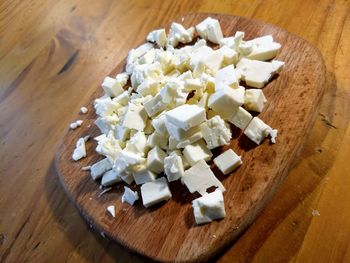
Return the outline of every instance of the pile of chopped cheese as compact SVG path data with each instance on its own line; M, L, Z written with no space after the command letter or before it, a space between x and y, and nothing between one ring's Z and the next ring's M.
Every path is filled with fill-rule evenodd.
M224 37L218 20L209 17L195 26L187 29L177 23L173 22L167 35L165 29L160 29L150 32L147 37L147 42L129 52L124 72L114 77L106 77L101 85L105 94L93 102L98 117L95 122L102 134L94 138L97 142L96 152L105 158L89 167L93 180L101 180L102 187L108 187L119 182L139 185L143 206L149 207L163 201L169 200L172 196L168 183L179 179L191 193L197 192L202 196L192 201L194 217L197 224L207 223L225 216L223 192L225 188L212 171L207 163L213 156L211 150L229 144L232 137L230 125L238 127L254 143L259 144L269 135L274 144L277 136L277 130L273 129L258 117L252 117L251 112L262 112L267 101L262 89L274 75L281 71L284 62L273 60L281 46L273 40L271 35L262 36L248 41L244 41L244 32L237 31L234 36ZM241 158L230 148L212 160L223 174L229 174L243 163ZM86 138L79 138L72 157L76 161L86 156L85 144ZM126 186L122 201L133 205L139 198L139 193ZM70 125L73 130L82 124L82 120ZM110 212L115 215L114 207L107 207ZM208 189L214 186L216 190L208 194ZM246 82L247 89L239 84ZM87 109L83 107L81 112L86 113Z

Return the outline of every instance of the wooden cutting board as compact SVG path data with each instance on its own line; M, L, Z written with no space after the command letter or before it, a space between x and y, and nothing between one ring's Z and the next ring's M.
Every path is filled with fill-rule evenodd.
M233 138L230 145L214 152L215 156L229 147L242 156L243 165L231 175L223 176L211 162L212 169L228 190L224 193L226 216L223 220L200 226L195 224L190 201L199 196L189 194L188 190L179 182L169 183L173 197L170 201L145 209L139 200L134 207L120 202L123 191L123 184L116 185L110 192L100 196L99 184L91 179L89 172L82 171L80 167L92 164L102 158L94 152L96 144L93 140L87 142L87 157L77 162L72 161L71 157L77 138L88 135L92 137L100 134L93 123L96 118L92 103L94 99L102 95L102 88L98 87L92 97L81 105L87 105L89 110L88 114L75 117L84 120L82 127L67 132L56 155L56 167L65 190L83 216L93 228L130 249L149 258L162 261L198 261L207 260L217 254L231 244L252 222L270 199L287 174L290 167L298 154L313 123L318 104L323 93L325 68L322 57L318 50L302 39L280 28L259 21L226 15L204 14L189 14L177 20L187 27L195 25L208 16L219 19L225 36L231 36L238 30L246 32L245 40L271 33L275 40L283 45L276 59L285 61L285 68L278 77L273 79L263 90L268 102L259 117L272 127L278 129L277 143L273 145L266 139L260 146L256 146L237 129L232 128ZM116 219L105 212L108 205L116 205ZM112 72L111 76L123 71L124 62ZM133 185L132 189L139 189Z

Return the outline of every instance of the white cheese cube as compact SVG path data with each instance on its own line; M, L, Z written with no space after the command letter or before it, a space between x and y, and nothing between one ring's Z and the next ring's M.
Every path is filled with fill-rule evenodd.
M96 148L96 150L98 153L107 157L112 161L114 161L117 157L122 149L121 150L120 142L117 140L115 138L112 131L110 131L107 136L103 134L95 138L98 144Z
M162 135L157 132L153 132L148 138L147 140L147 144L148 146L153 148L153 147L157 146L163 149L165 149L167 148L168 140L168 136L166 136Z
M232 115L235 110L244 103L244 88L233 89L228 87L223 87L222 89L218 90L209 97L208 102L208 107L219 113L226 118L227 118Z
M202 61L209 70L212 75L216 73L222 66L224 62L224 56L223 52L219 49L212 52L203 59L203 61Z
M169 135L168 146L168 150L175 150L177 147L178 142L174 137L170 136Z
M89 110L85 107L81 107L80 110L80 111L82 114L86 114L88 111Z
M115 206L113 205L109 205L111 206L108 206L106 210L107 210L107 211L111 216L115 218L115 214L116 216L115 211Z
M164 158L166 157L166 153L161 149L157 146L150 150L147 157L147 165L150 170L158 174L164 171Z
M178 141L190 136L199 130L197 126L195 127L193 127L188 130L187 131L183 129L168 121L167 122L166 120L165 125L170 136L171 136L177 140Z
M222 46L220 49L224 57L224 59L223 64L225 65L236 64L238 62L239 58L239 56L237 52L233 49L226 46Z
M271 138L271 143L275 144L276 143L277 133L278 135L278 130L276 129L272 129L269 134Z
M246 84L252 87L258 88L262 88L270 79L274 74L279 73L285 63L277 60L270 62L265 62L261 61L242 58L237 65L236 69L241 75L243 80L245 80Z
M149 95L154 96L159 92L161 85L160 86L160 81L158 81L150 79L145 79L137 88L137 93L142 94L140 95L145 96Z
M205 115L205 109L201 108L196 105L186 105L186 104L180 106L165 113L167 121L168 121L177 126L187 131L191 128L198 125L204 121L206 116Z
M85 157L86 157L86 153L85 142L84 138L79 138L76 144L76 146L74 150L72 155L72 159L75 161L77 161Z
M164 74L167 74L176 68L175 62L176 58L175 58L174 54L167 50L166 51L159 49L157 49L156 52L155 60L159 62L163 71Z
M109 186L114 184L118 182L121 182L122 180L120 176L117 172L113 170L110 170L106 172L102 175L101 184L103 186Z
M93 180L95 180L99 178L105 173L111 169L113 165L112 164L108 158L105 158L101 160L92 165L90 169L91 174L91 178L92 176Z
M281 47L282 46L278 43L274 42L272 36L270 35L269 35L257 38L246 42L249 42L253 44L253 48L252 50L246 57L250 59L266 61L274 58Z
M191 71L189 70L181 74L178 78L178 80L185 81L191 79L193 79L193 76Z
M133 153L124 150L122 151L121 151L118 157L115 161L113 167L114 170L122 176L122 180L124 176L122 174L125 173L126 169L134 165L139 164L145 161L145 159L141 157L137 154ZM126 173L125 177L127 175Z
M209 95L207 92L205 92L197 104L197 106L201 107L202 108L207 109L207 107Z
M123 87L119 81L115 79L107 76L104 80L102 84L102 87L106 94L111 97L115 97L124 92L124 91Z
M199 90L203 89L203 86L199 78L194 78L196 79L191 78L193 79L186 79L184 82L184 86L186 90L190 91L195 90Z
M254 142L257 144L260 144L269 134L272 129L271 128L271 127L266 124L260 119L258 117L254 117L251 121L247 127L244 132L244 134Z
M201 124L200 128L204 139L206 141L208 149L213 149L220 146L227 145L230 143L230 138L231 140L232 136L229 125L225 123L225 121L219 116L217 115L212 118Z
M201 38L207 39L212 42L218 44L219 44L219 42L223 37L223 36L219 21L210 17L208 17L196 26L196 29Z
M152 125L157 133L161 135L166 136L168 135L168 133L166 125L166 118L165 114L161 113L161 114L157 116L157 117L152 120Z
M166 34L165 29L159 29L150 32L147 37L147 41L153 42L157 43L158 46L164 48L166 46L167 38Z
M267 100L266 99L261 89L247 89L245 93L245 95L244 106L246 110L254 111L258 112L262 112L262 111Z
M206 59L204 58L213 52L213 49L207 46L202 46L193 51L190 57L190 66L193 71L196 66L197 66L199 62L201 62Z
M252 52L254 47L253 43L245 41L241 41L241 43L239 45L238 50L241 56L246 56Z
M152 117L158 113L162 111L166 108L166 104L163 103L162 95L158 94L150 100L144 104L144 108L146 111L149 117Z
M180 43L186 44L192 41L194 32L194 28L190 28L186 30L182 25L174 22L171 25L167 41L168 45L175 47Z
M199 126L195 127L190 130L191 132L192 133L188 133L188 135L182 139L178 141L177 145L176 146L177 149L183 148L198 141L203 138L203 135L201 130Z
M102 116L107 116L112 114L117 111L118 108L120 108L120 104L119 104L115 102L109 97L100 97L102 98L97 98L94 102L94 107L97 115Z
M148 149L147 140L147 136L143 133L145 132L138 131L133 135L127 143L125 149L126 151L131 152L138 155L142 157L146 156Z
M129 171L124 170L126 171L123 172L119 174L121 175L119 175L121 179L125 182L130 185L132 182L133 184L134 178L135 177L133 177L131 172Z
M136 184L139 185L149 182L155 181L157 175L151 171L149 169L146 165L142 164L138 167L133 169L133 173L132 173Z
M138 193L136 191L132 191L129 187L124 186L124 193L121 199L122 203L126 202L131 205L132 205L136 202L135 201L139 199Z
M215 164L224 175L228 174L234 170L239 166L242 164L241 158L231 149L229 149L218 156L213 160Z
M154 62L155 58L155 49L153 48L151 49L147 52L139 59L139 63L142 64L152 64Z
M183 153L186 158L190 164L191 165L195 165L198 161L203 160L208 161L211 159L212 155L211 151L208 149L203 140L201 140L191 145L188 145L184 148Z
M217 91L225 87L238 88L239 86L235 71L233 65L229 65L219 70L218 71L215 77L215 90Z
M231 123L242 130L244 130L252 119L252 116L248 111L241 107L238 107L238 108L228 120Z
M239 47L244 37L245 33L243 32L238 31L234 34L236 35L232 37L223 38L219 41L220 47L226 46L236 51L237 52L239 51Z
M114 131L114 135L117 140L125 141L129 137L130 131L131 130L127 128L120 125L116 125Z
M200 160L202 161L199 161L189 169L185 171L184 175L182 179L183 182L191 193L197 192L203 196L207 194L207 189L213 186L214 186L218 187L220 191L224 192L226 190L225 189L221 182L216 178L214 174L211 170L210 168L204 160Z
M151 206L160 202L169 200L172 196L166 179L165 177L157 178L154 182L150 182L146 183L141 186L141 193L143 204L146 208L147 207Z
M203 196L192 201L192 204L195 220L197 224L202 224L211 222L214 220L220 219L224 218L226 214L225 213L224 201L222 192L220 190L216 190L216 191L210 193Z
M128 106L127 111L124 117L123 126L130 129L134 129L139 131L143 131L146 125L147 115L146 110L145 112L145 107L141 105L136 105L132 103L129 103Z
M181 155L176 154L175 152L164 158L164 171L166 175L169 182L175 181L183 177L184 173L184 169L182 160Z

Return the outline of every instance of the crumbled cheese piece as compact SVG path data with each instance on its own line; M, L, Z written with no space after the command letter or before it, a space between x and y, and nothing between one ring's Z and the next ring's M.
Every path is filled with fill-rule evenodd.
M108 158L105 158L101 160L92 165L90 170L91 174L91 178L92 176L93 180L95 180L99 179L102 175L111 169L113 165L112 164Z
M132 103L130 103L129 102L127 111L124 117L123 126L130 129L135 129L139 131L143 131L146 125L147 115L144 106L140 105L136 105Z
M193 27L186 30L182 25L177 23L173 22L170 28L167 43L168 41L168 45L175 47L180 43L186 44L192 41L194 33L194 29Z
M115 218L116 214L115 213L115 206L113 205L111 205L107 207L107 210L110 215Z
M141 157L137 154L133 153L124 150L122 151L121 151L118 157L115 161L113 167L114 170L121 174L126 171L126 169L130 167L131 166L142 163L145 159Z
M171 110L165 113L167 121L168 121L180 128L186 131L187 131L191 128L198 125L204 121L206 116L205 115L205 109L201 108L196 105L189 105L185 104Z
M83 114L85 114L89 111L88 110L87 108L83 106L83 107L80 108L80 112Z
M197 224L202 224L211 222L214 220L221 219L225 217L225 212L223 195L221 191L219 190L214 191L214 192L207 194L192 201L192 204L195 220Z
M208 17L196 26L196 29L201 38L207 39L212 42L218 44L219 42L223 37L223 36L219 21L210 17Z
M146 156L148 150L147 139L146 134L145 136L144 132L138 131L133 135L127 143L125 149L126 151L131 152L138 155L142 157Z
M150 171L148 167L144 164L140 164L140 165L133 168L133 176L136 184L139 185L149 182L155 181L155 180L157 176L154 172Z
M103 186L109 186L122 181L122 179L118 173L114 170L110 170L106 172L102 175L101 184Z
M165 114L161 114L152 120L152 125L158 134L165 136L169 134L168 133L166 125L166 118Z
M120 82L116 79L110 77L106 77L103 82L102 85L102 87L107 95L113 97L115 97L122 93L124 90Z
M275 60L271 62L265 62L261 61L242 58L238 63L236 69L241 75L243 80L245 80L246 84L251 87L260 88L264 87L265 85L270 79L273 75L280 72L284 64L284 62L279 61Z
M247 110L259 112L262 112L263 109L265 104L267 101L261 89L248 89L245 91L244 106L246 110Z
M228 120L231 123L242 130L245 130L249 123L252 119L253 118L251 114L248 111L241 107L238 107L236 111L234 111L234 112Z
M76 148L75 148L73 153L72 155L72 159L75 161L77 161L85 157L86 157L86 153L85 142L84 138L79 138L76 144Z
M195 165L198 161L203 160L208 161L211 159L212 155L211 151L208 149L203 140L201 140L191 145L188 145L184 148L183 153L188 161L191 165Z
M98 153L107 157L111 160L114 161L118 156L121 150L120 142L117 140L115 138L112 131L110 131L107 136L103 134L95 138L98 144L96 148L96 150Z
M215 77L215 89L218 90L225 88L225 87L238 88L239 85L238 82L234 68L235 67L231 64L232 65L227 66L224 68L220 69L217 73Z
M217 115L212 118L201 124L200 128L204 139L206 142L208 149L213 149L219 146L228 145L232 136L229 125L225 123L225 121L219 116Z
M150 150L147 157L147 165L149 168L149 169L158 174L164 171L164 158L166 157L166 153L161 149L157 146Z
M278 135L278 130L276 129L272 129L269 134L271 138L271 143L275 144L276 143L277 133Z
M169 200L172 196L166 179L165 177L157 178L154 182L150 182L146 183L141 186L141 193L143 204L146 208L147 207L151 206L160 202Z
M254 142L257 144L260 144L269 134L272 129L271 128L271 127L266 124L260 119L258 117L254 117L248 125L244 132L244 134Z
M260 60L264 61L272 59L277 55L277 53L281 47L282 46L278 43L274 42L272 36L270 35L266 35L268 36L264 36L256 38L247 42L252 44L253 47L252 50L246 57L250 59Z
M158 113L162 111L166 108L166 104L163 103L163 99L161 95L159 94L157 94L157 95L144 104L144 108L147 113L149 117L152 117Z
M218 156L213 160L216 165L223 174L228 174L234 170L239 166L242 164L241 158L231 149L227 150Z
M221 182L216 178L214 174L204 160L200 160L202 161L199 161L189 169L185 171L184 175L182 179L183 182L191 193L197 192L203 196L207 194L207 189L213 186L214 186L218 187L220 191L224 192L226 190L225 189Z
M167 38L166 34L165 29L157 29L159 30L155 30L149 33L147 37L147 41L154 42L160 47L165 47L167 42Z
M84 171L89 171L91 168L91 166L85 166L80 169Z
M124 186L124 193L121 199L122 203L124 203L126 202L131 205L134 205L135 201L139 199L138 193L136 191L132 191L129 187Z
M181 155L178 154L174 152L175 153L172 153L164 159L164 171L166 175L169 182L175 181L183 177L184 173L184 169L182 160Z
M222 38L219 42L220 46L221 47L226 46L236 51L237 52L239 51L239 47L244 37L245 33L240 31L237 31L233 37Z

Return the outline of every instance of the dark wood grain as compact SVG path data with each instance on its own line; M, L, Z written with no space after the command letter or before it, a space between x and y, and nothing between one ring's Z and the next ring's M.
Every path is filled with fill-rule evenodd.
M171 183L170 187L174 196L171 201L149 209L143 208L139 201L134 208L121 203L122 185L117 185L111 192L99 197L100 190L97 183L92 181L88 172L81 171L81 167L92 163L101 158L94 151L96 144L92 140L87 143L88 157L78 162L71 161L71 155L78 137L89 135L94 136L98 133L92 122L96 119L92 105L93 99L101 95L101 88L97 88L95 94L83 105L88 105L89 113L85 116L78 116L84 120L84 125L78 130L68 131L56 156L56 165L65 190L88 222L108 236L134 251L153 259L164 261L188 261L207 260L232 243L253 220L270 199L277 188L286 176L291 165L297 156L313 124L317 108L323 92L325 76L325 67L321 56L317 49L302 39L280 28L259 21L230 16L209 14L219 19L225 35L229 36L238 30L246 32L246 39L271 33L276 41L282 44L282 49L276 58L286 62L285 67L281 74L263 89L268 101L267 106L259 117L273 127L279 130L278 143L272 146L267 140L257 148L241 133L229 146L242 156L243 165L230 176L223 176L213 167L227 190L224 195L227 216L224 220L201 226L195 225L190 202L193 197L188 194L186 189L178 183ZM191 14L185 16L182 23L188 26L195 25L207 16L207 14ZM106 207L111 204L115 205L117 214L115 219L106 214ZM123 70L123 63L114 69L113 74Z

